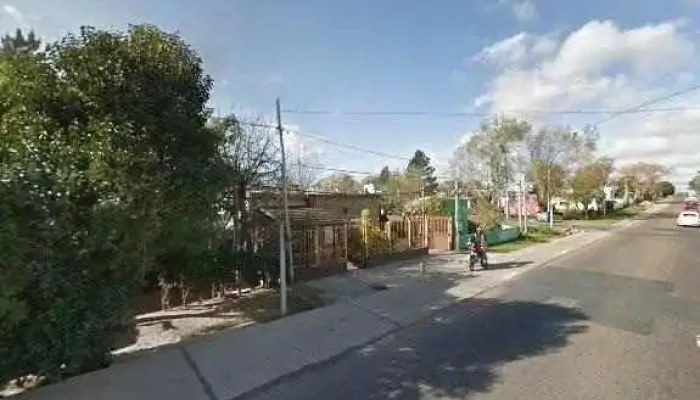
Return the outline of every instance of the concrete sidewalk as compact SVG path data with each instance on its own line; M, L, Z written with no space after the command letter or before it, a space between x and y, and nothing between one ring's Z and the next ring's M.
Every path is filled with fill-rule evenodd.
M492 269L470 273L465 254L434 254L420 260L393 264L322 279L307 285L323 292L323 296L331 305L264 324L229 330L180 345L156 351L110 367L20 395L18 399L43 400L123 399L136 400L156 399L189 400L229 400L265 386L313 365L333 360L351 350L361 348L403 327L413 324L439 310L462 300L473 297L566 254L583 248L613 233L609 231L591 231L577 234L509 254L492 254L490 260ZM647 214L659 211L668 205L658 204L648 208ZM639 222L625 220L616 229L624 229ZM421 261L426 268L421 272Z

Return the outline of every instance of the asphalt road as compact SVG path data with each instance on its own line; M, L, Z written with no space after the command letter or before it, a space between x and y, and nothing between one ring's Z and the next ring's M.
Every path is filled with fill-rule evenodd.
M440 312L432 318L328 364L315 368L245 397L254 400L329 399L354 400L387 399L516 399L521 400L574 399L681 399L700 400L700 348L695 336L700 334L700 230L675 228L675 214L681 208L677 204L627 230L610 234L608 239L533 271L476 299L461 303Z

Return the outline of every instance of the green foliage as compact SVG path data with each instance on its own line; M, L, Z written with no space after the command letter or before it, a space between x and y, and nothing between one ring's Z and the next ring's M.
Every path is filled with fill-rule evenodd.
M22 53L38 51L42 43L37 37L34 31L31 31L25 36L22 30L18 28L13 35L5 34L0 40L0 55L12 55Z
M660 164L644 162L637 162L637 163L626 165L620 169L620 176L619 180L629 189L634 192L635 200L647 199L651 200L656 196L655 189L661 178L669 174L670 170L666 167Z
M114 337L129 321L131 301L149 270L168 278L198 284L222 275L233 254L222 253L220 243L227 234L219 221L218 211L223 189L233 172L222 152L222 136L205 126L211 79L203 73L200 58L176 35L167 34L151 26L134 26L126 33L100 31L83 27L78 35L69 35L40 53L27 52L0 59L0 135L0 246L3 254L0 269L0 382L29 373L45 375L50 380L103 366L107 362Z
M480 197L475 200L473 209L474 210L470 217L475 224L482 227L484 231L488 231L498 226L502 222L503 216L499 208L491 203L487 198Z
M700 170L690 181L688 184L689 188L697 193L700 193Z
M317 185L320 190L337 193L350 194L356 194L361 193L362 189L359 182L354 179L351 175L341 173L328 176L320 180Z
M407 175L414 175L416 179L420 182L426 196L427 195L431 195L435 193L438 186L437 179L435 176L435 169L431 164L430 158L421 150L416 150L413 156L409 161L406 170Z
M669 196L675 194L676 190L674 184L669 181L661 181L656 184L655 191L657 192L662 196Z
M588 216L588 206L593 200L602 198L603 194L603 188L607 181L612 171L612 161L609 159L600 159L595 162L585 165L577 171L572 178L570 183L572 191L571 196L574 201L583 203L584 211Z
M532 129L528 122L510 118L496 117L483 122L479 130L457 149L452 160L452 167L457 178L462 182L473 181L487 183L491 190L502 190L515 179L516 167L519 161L515 154L517 148Z
M429 197L419 198L415 200L408 202L404 205L404 212L408 215L420 215L424 214L429 215L437 215L442 214L442 199L436 196L431 196Z

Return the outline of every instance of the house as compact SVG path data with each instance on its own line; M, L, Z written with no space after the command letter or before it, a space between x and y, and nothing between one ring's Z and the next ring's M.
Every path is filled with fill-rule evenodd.
M374 211L379 209L381 202L379 195L355 194L317 193L297 190L288 192L288 212L292 237L295 270L298 275L296 279L311 279L345 270L347 259L348 221L360 216L361 209L369 208ZM266 252L273 257L279 253L279 224L284 218L281 191L273 189L261 189L249 191L248 200L252 218L254 249Z

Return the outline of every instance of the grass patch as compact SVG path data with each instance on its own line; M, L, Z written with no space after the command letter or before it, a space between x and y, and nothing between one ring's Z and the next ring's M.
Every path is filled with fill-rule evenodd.
M632 205L627 207L609 212L606 214L602 214L602 212L590 212L587 219L585 213L578 211L572 211L566 212L563 216L559 216L559 221L563 220L568 223L604 225L611 224L633 217L645 209L640 205Z
M530 227L527 234L524 234L519 238L513 241L490 246L489 247L489 251L495 253L510 253L534 245L548 242L553 239L564 235L563 231L556 229L551 229L548 227Z

